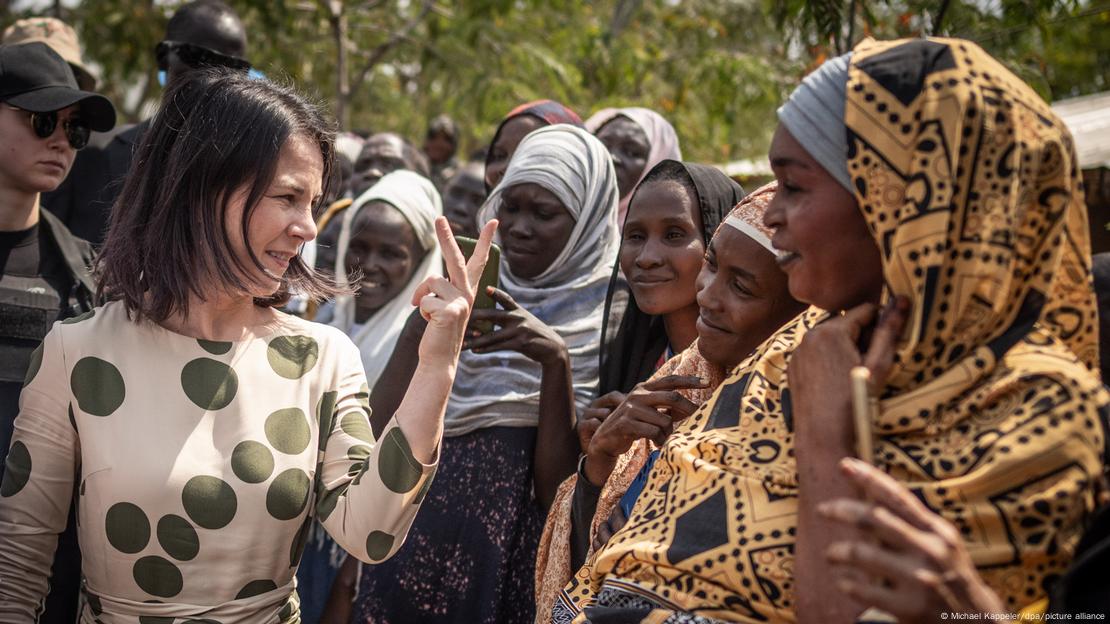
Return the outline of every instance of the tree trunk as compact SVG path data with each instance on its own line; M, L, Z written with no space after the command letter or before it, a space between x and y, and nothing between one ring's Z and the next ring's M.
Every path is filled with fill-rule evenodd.
M337 41L337 64L336 68L337 78L337 118L341 130L348 130L350 126L350 105L351 93L349 84L347 35L348 29L348 21L345 13L338 17L336 37Z
M329 5L330 14L329 18L331 25L336 48L336 85L335 114L340 130L347 130L350 126L350 113L349 109L350 97L350 89L348 72L347 47L347 41L348 23L342 0L330 0Z
M945 15L950 4L950 0L943 0L935 16L930 33L930 35L936 36L940 34Z

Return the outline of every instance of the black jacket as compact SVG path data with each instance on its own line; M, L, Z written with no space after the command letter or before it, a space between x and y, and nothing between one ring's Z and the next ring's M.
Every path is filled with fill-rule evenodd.
M68 301L63 303L60 318L67 318L81 314L93 308L94 303L95 286L91 273L91 266L93 259L93 249L89 243L73 235L62 221L48 211L44 210L40 212L40 226L44 227L64 260L74 281Z

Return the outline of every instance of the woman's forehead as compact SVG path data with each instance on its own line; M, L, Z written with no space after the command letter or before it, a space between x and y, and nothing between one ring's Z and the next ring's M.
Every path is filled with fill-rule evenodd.
M718 264L729 268L738 269L756 276L768 266L774 267L774 255L765 247L750 237L734 227L726 225L721 227L710 243Z
M700 217L697 208L697 197L693 189L677 180L668 179L648 181L637 191L626 218L626 224L649 220L674 219L688 221Z
M541 205L556 205L560 207L564 207L562 203L556 195L550 190L538 184L530 182L524 182L507 187L502 195L516 202L528 201L529 203Z
M598 137L604 136L612 138L617 138L629 140L634 139L647 142L647 134L635 121L628 117L622 115L618 115L603 125L597 132Z
M806 170L821 169L819 164L783 125L779 125L773 136L768 155L772 169L795 169Z

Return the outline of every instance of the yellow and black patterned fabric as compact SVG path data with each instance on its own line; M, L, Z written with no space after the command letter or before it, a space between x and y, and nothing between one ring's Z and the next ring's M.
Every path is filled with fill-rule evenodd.
M1061 121L1029 87L971 42L952 39L862 42L852 54L847 90L848 165L859 207L882 252L887 297L904 294L912 301L912 313L876 421L876 463L958 528L985 580L1013 609L1036 601L1063 571L1086 520L1103 492L1103 420L1109 397L1090 369L1097 364L1096 312L1091 288L1086 214L1072 139ZM787 371L789 356L807 331L828 314L812 308L782 329L726 378L714 396L669 439L626 526L577 573L556 604L552 621L587 621L585 610L650 606L658 621L685 621L694 616L736 622L794 621L793 574L798 485Z

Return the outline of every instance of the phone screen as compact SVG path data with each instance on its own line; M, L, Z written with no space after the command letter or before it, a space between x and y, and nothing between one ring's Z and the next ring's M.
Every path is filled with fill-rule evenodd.
M487 309L495 307L495 301L487 292L487 286L499 287L500 247L495 244L491 244L488 259L480 279L474 305L475 309L482 308ZM457 236L456 241L465 258L469 259L473 253L478 241L470 237ZM486 333L492 331L493 327L492 323L487 321L477 321L471 324L479 331Z

